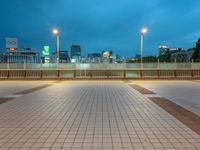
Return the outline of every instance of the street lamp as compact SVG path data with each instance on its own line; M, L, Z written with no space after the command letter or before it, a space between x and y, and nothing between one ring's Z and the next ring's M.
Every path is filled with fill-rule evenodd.
M60 53L59 55L60 51L59 48L60 50L60 33L58 29L53 29L53 34L57 35L56 36L56 43L57 47L56 45L57 57L57 62L59 65L60 59Z
M141 31L140 35L141 33L141 66L143 63L143 54L144 40L144 34L146 34L148 30L146 29L148 28L142 28Z

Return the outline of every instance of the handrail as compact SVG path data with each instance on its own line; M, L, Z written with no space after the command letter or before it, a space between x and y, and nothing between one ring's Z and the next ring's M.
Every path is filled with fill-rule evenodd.
M138 68L147 69L157 69L155 68L162 69L200 69L200 63L144 63L141 65L140 63L136 63L128 64L130 63L116 64L76 64L69 64L71 63L63 64L22 64L0 63L0 69L24 69L24 70L28 69L37 70L37 69L44 70L54 69L55 70L60 69L58 70L73 69L140 69Z

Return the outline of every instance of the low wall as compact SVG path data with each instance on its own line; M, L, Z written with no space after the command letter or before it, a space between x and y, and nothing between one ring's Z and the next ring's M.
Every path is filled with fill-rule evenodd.
M0 79L4 80L7 79L56 79L60 80L61 79L200 79L200 69L104 69L98 70L100 69L84 70L73 69L71 70L54 70L56 69L50 70L21 70L9 69L1 70L0 71Z

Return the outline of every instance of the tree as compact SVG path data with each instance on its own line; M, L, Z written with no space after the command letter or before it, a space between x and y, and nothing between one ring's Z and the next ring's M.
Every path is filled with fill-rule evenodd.
M143 62L148 63L153 63L158 62L158 57L154 56L146 56L148 57L143 57Z
M194 49L193 57L192 57L195 62L199 62L200 60L200 37L196 43L196 47Z
M170 54L160 55L159 58L160 62L171 62L171 54L169 53Z

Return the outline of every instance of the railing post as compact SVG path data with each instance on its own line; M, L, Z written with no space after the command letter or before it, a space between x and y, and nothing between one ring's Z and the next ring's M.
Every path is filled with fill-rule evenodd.
M40 70L42 70L42 61L40 64Z
M76 79L76 70L73 70L73 78Z
M158 68L157 73L158 78L160 78L160 68L159 70Z
M109 70L106 70L107 74L107 78L109 78Z
M126 70L124 70L123 73L124 79L126 79Z
M177 78L177 72L178 71L174 70L174 77Z
M191 69L193 69L194 59L192 59Z
M42 80L43 76L43 70L40 70L40 77Z
M175 57L175 69L179 68L177 66L177 62Z
M140 63L140 68L143 69L144 67L143 68L143 63Z
M10 69L9 60L7 63L7 70L9 70Z
M57 63L57 67L56 67L58 71L59 67L59 63Z
M27 74L27 70L24 70L24 78L26 78Z
M192 78L194 78L194 70L192 68L191 73Z
M57 79L60 79L60 70L57 70Z
M158 61L157 68L160 69L160 59L158 59Z
M23 67L24 71L26 68L26 62L24 60Z
M7 78L11 77L10 76L10 70L7 70Z
M93 70L90 70L90 78L94 77L93 76Z
M141 68L140 73L140 77L142 80L143 76L143 70Z

